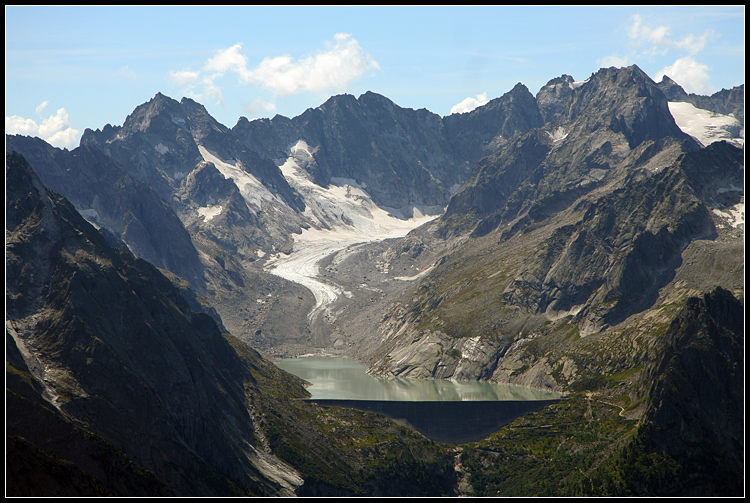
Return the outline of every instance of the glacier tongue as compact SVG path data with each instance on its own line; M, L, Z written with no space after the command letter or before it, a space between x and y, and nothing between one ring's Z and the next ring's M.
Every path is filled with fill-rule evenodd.
M439 216L430 215L426 209L415 208L413 219L400 219L375 204L361 185L352 180L332 177L330 186L326 188L313 183L309 174L305 169L312 160L314 149L301 139L290 150L290 155L280 168L291 187L299 193L305 202L305 215L312 226L294 237L294 245L290 255L278 254L272 257L267 264L267 270L273 274L298 283L311 290L315 297L316 305L308 316L311 321L337 299L344 291L340 286L319 280L318 263L326 257L344 250L356 244L404 236L413 229Z

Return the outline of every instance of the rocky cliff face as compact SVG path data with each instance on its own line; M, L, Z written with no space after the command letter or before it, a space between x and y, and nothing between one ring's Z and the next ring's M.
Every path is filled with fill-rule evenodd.
M726 250L733 264L742 235L716 217L742 201L741 181L744 177L742 151L720 141L702 150L675 125L660 89L635 66L624 70L605 69L564 93L567 106L559 109L558 121L517 136L499 152L478 161L467 183L453 196L445 215L433 225L440 235L453 235L474 228L462 247L445 257L417 287L404 294L386 315L380 331L383 344L370 358L374 371L396 375L489 379L556 388L576 375L576 366L542 356L554 348L563 348L576 338L609 331L648 313L685 286L702 290L722 284L735 289L739 285L722 273L714 277L679 272L709 259L689 252L688 264L682 254L711 242ZM570 373L564 380L551 378L556 364ZM564 77L549 88L570 82ZM733 200L720 203L716 198L726 196Z
M159 93L152 100L138 107L125 121L122 127L106 127L102 130L85 130L80 144L96 147L123 166L137 179L149 184L169 203L187 226L197 224L210 237L213 225L202 225L235 201L236 206L238 191L246 201L247 209L240 209L227 231L231 234L238 236L239 242L218 241L218 245L228 244L236 252L239 245L252 256L258 248L270 252L274 247L273 242L284 248L290 245L289 234L300 229L300 221L293 216L304 209L304 205L273 162L242 145L232 132L209 115L203 106L186 97L180 103ZM202 171L206 162L210 162L222 177L234 181L237 191L225 186L220 198L217 191L197 198L207 203L202 207L192 199L195 195L195 176L190 176L195 170ZM215 184L221 184L221 180L214 176Z
M67 454L65 442L57 443L55 454L75 464L81 460L65 458L80 452L75 437L93 437L86 449L94 449L97 442L107 447L110 458L125 455L138 484L134 493L162 483L178 494L200 495L238 493L273 494L283 488L264 467L255 433L258 426L247 405L254 400L246 391L244 383L253 381L250 369L237 355L208 315L193 312L176 288L150 264L108 246L103 237L63 198L45 188L20 155L9 153L6 158L7 202L7 342L13 368L8 372L21 378L11 382L22 390L10 389L14 396L32 393L31 404L19 397L13 401L46 417L38 421L12 415L8 434L25 439L41 451L47 451L48 433L35 428L50 422L76 432ZM143 469L155 475L135 477ZM295 476L292 469L286 469L291 481Z
M552 123L556 122L567 110L568 104L572 101L573 90L583 84L583 82L575 82L572 76L564 74L551 80L537 92L536 99L537 105L545 123L551 122Z
M523 84L519 83L507 93L468 113L452 114L443 118L448 142L453 145L454 150L460 158L473 164L475 160L498 150L516 135L542 126L545 122L536 99Z
M482 154L496 150L516 133L541 125L541 119L533 97L524 86L519 84L512 91L469 113L453 115L443 118L426 110L405 109L376 93L368 92L356 99L350 95L335 96L316 109L311 109L293 119L277 116L270 120L263 119L250 122L242 117L233 129L249 147L272 159L285 159L291 147L301 138L311 147L314 163L308 168L315 183L326 186L335 178L350 179L365 187L375 202L383 206L399 210L409 216L413 206L442 206L451 194L464 180L471 163Z
M311 109L291 120L278 116L271 120L239 121L233 130L248 146L271 158L282 159L289 155L289 149L301 139L311 148L314 162L308 166L313 182L325 187L334 179L349 179L366 188L377 203L398 210L409 211L414 206L435 206L448 199L450 186L460 182L461 172L451 172L451 151L441 141L444 137L440 117L425 110L403 109L384 97L373 93L367 93L356 99L350 95L334 96L316 109Z
M467 217L483 220L477 232L487 232L503 221L510 221L525 214L539 220L565 207L586 193L604 185L611 185L624 178L637 163L642 165L659 151L671 148L676 154L684 150L698 149L698 145L678 128L670 113L664 95L641 70L634 66L622 69L603 69L575 87L567 76L552 81L540 91L539 96L554 122L548 122L544 127L516 137L501 151L478 162L467 182L453 197L446 210L446 218L460 221ZM675 146L672 139L682 141L683 145Z
M75 205L76 209L93 224L110 232L125 243L131 252L159 267L175 273L189 281L193 287L200 291L205 291L206 283L200 259L188 233L175 213L149 185L135 179L109 157L91 146L82 146L71 151L54 148L38 138L11 135L6 137L7 150L20 153L32 165L45 186L62 194Z
M153 99L135 109L121 127L106 126L101 130L85 130L81 140L82 145L91 144L96 146L126 168L137 179L144 181L156 189L171 204L174 192L179 188L182 180L204 159L199 147L240 162L244 170L256 177L269 189L275 192L291 206L300 208L299 202L281 174L272 163L240 145L228 129L210 116L203 106L188 98L178 102L158 92Z

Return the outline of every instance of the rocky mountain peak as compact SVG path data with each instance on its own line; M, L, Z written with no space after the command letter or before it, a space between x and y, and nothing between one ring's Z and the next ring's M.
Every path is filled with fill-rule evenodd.
M540 112L535 98L524 84L518 83L513 89L499 97L491 100L486 104L467 113L461 114L452 114L443 118L443 122L448 139L462 158L469 159L473 162L484 155L492 154L512 139L515 135L543 125L544 119Z
M537 105L545 123L550 122L554 123L566 111L571 99L574 79L569 75L565 74L551 80L539 90L536 96Z
M148 132L152 130L152 127L163 128L166 124L171 128L179 127L184 123L186 119L185 115L180 106L179 102L161 93L157 93L152 99L136 108L126 119L123 125L124 132L132 133L137 132Z
M531 94L527 86L520 82L518 82L507 94L512 97L519 95L525 97Z
M46 188L36 174L21 155L13 151L7 151L6 156L6 201L6 232L13 232L19 224L33 212L36 205L40 203L46 206L51 206L52 204Z
M195 138L199 140L211 133L212 131L224 134L230 131L228 128L220 123L210 115L206 108L201 104L189 98L183 97L179 103L188 121L192 133Z
M394 102L385 96L374 92L369 90L364 93L360 95L357 101L362 102L364 101L369 102L377 102L386 103L390 106L395 106Z
M549 81L544 87L557 85L560 84L572 84L575 80L573 77L567 74L562 75L554 78Z
M682 139L689 138L677 126L669 110L666 97L656 84L636 65L624 68L604 68L595 73L582 85L572 90L570 105L557 121L561 123L578 121L584 130L595 131L603 127L624 135L631 149L647 140L654 141L670 136Z
M390 115L394 114L396 109L400 111L404 110L388 98L384 96L370 91L368 91L361 95L357 100L358 105L367 113L385 114Z
M554 79L540 90L537 101L547 117L538 121L548 123L543 129L516 136L499 152L478 161L468 181L453 195L445 216L452 219L459 215L472 215L484 219L474 232L485 232L528 212L536 219L561 209L597 186L613 183L627 177L636 159L642 164L661 149L670 150L672 158L684 150L699 149L698 143L679 129L670 113L665 96L643 71L634 65L627 68L603 68L584 81L577 82L567 75ZM649 150L633 156L633 150L657 143Z
M343 94L335 95L331 97L318 107L311 110L322 111L333 111L343 109L351 109L358 108L357 99L352 95L344 92ZM305 112L311 111L309 109Z
M666 75L664 75L660 83L657 84L658 86L666 96L668 101L686 101L688 95L680 85Z

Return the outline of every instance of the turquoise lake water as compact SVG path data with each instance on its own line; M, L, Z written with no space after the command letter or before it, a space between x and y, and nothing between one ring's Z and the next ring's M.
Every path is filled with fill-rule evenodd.
M528 387L498 384L481 381L455 381L428 379L376 377L366 374L366 367L347 357L315 355L284 359L276 363L278 367L311 383L308 389L314 399L407 401L514 401L547 400L561 398L560 394Z

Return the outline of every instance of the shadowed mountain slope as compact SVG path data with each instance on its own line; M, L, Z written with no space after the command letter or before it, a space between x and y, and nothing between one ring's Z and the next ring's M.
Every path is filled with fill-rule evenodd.
M205 292L206 283L201 262L189 234L176 214L149 185L133 178L127 171L98 149L85 145L70 151L53 147L40 139L17 135L6 135L6 149L20 153L31 164L45 186L65 196L85 218L98 227L104 228L126 244L131 252L159 267L170 271L186 279L199 291Z
M66 199L46 189L25 160L15 152L6 155L6 303L6 471L9 494L16 496L210 496L321 494L329 495L404 494L447 495L453 492L452 456L445 448L373 414L329 411L300 400L308 396L299 379L282 371L231 335L222 333L211 316L191 309L203 302L179 279L181 291L154 267L123 249L111 248L99 231L86 222ZM365 448L349 441L352 437L365 441ZM337 427L351 432L342 437L334 432ZM376 463L370 444L378 444Z
M7 330L25 365L17 371L36 387L59 422L78 426L117 445L133 463L146 469L179 494L251 493L268 495L279 489L253 465L257 459L254 421L245 404L249 398L242 383L253 379L249 369L225 340L214 322L206 315L192 312L178 290L150 264L108 246L103 237L64 199L43 187L21 156L10 152L6 159L7 201ZM17 434L32 441L45 438L28 422L15 423Z

